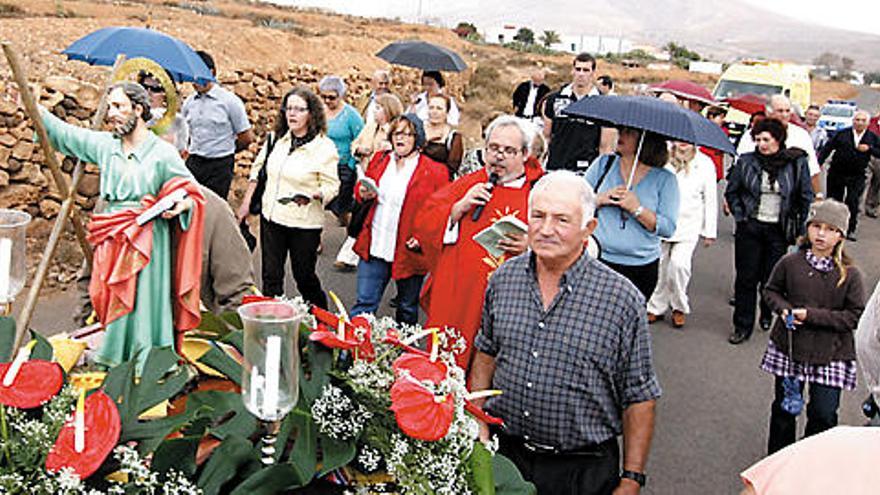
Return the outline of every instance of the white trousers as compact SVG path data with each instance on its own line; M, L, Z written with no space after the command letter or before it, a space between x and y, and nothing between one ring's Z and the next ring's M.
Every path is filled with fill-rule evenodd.
M336 261L351 266L357 266L360 257L352 250L357 239L350 237L346 237L346 239L342 245L336 257Z
M648 303L647 311L656 315L662 315L670 308L687 314L691 312L688 302L687 289L691 275L692 256L698 240L693 241L671 242L661 241L661 253L657 286Z

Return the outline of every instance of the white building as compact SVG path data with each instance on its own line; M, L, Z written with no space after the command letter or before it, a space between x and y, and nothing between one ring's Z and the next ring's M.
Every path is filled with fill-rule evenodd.
M599 36L583 34L577 35L559 34L561 42L552 44L550 48L554 50L572 53L588 52L596 54L617 53L623 53L633 49L633 43L626 39L610 36ZM486 43L501 44L515 41L514 38L521 27L513 24L505 24L484 29L481 33ZM534 32L535 38L535 43L540 44L543 31L531 28Z

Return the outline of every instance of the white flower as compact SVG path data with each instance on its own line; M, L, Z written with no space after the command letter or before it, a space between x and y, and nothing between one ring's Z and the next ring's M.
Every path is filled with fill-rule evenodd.
M320 432L332 438L339 440L347 440L359 435L364 425L373 415L360 404L356 404L340 389L327 383L323 388L321 396L312 405L311 412L314 420Z

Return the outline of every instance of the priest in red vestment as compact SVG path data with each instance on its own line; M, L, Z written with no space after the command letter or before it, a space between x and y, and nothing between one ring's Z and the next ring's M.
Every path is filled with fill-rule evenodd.
M484 152L486 168L463 177L432 195L422 208L416 221L417 237L422 240L422 247L430 266L430 275L422 292L422 305L427 314L426 327L439 326L454 327L466 338L468 349L457 357L458 365L466 369L470 359L472 343L479 326L484 293L489 277L506 260L524 252L526 248L526 237L510 235L497 244L503 253L496 257L473 239L475 235L505 215L513 215L526 224L528 196L532 186L543 173L540 165L529 153L530 131L515 117L505 115L498 118L487 128ZM489 178L495 182L494 188Z

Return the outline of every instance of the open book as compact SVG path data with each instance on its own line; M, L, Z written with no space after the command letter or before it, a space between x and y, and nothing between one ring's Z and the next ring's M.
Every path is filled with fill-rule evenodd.
M507 233L516 234L525 234L528 228L526 224L511 214L502 217L489 226L473 236L473 240L479 244L487 250L489 254L496 258L500 257L506 253L498 247L498 243Z

